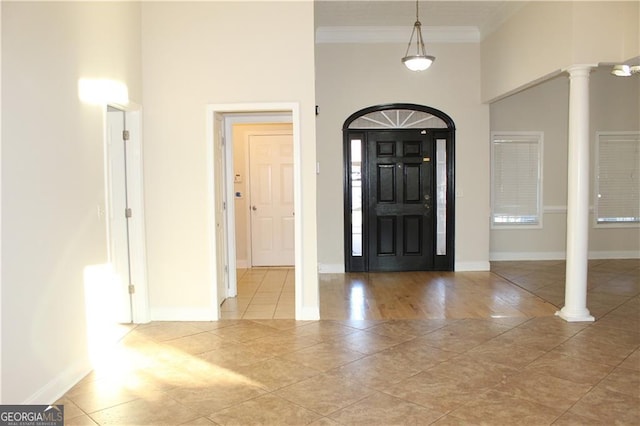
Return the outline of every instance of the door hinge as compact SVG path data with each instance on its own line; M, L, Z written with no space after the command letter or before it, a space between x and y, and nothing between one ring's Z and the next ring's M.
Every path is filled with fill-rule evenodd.
M226 210L226 201L224 202L223 203L222 209L225 210Z
M125 211L125 217L127 218L131 218L132 216L132 209L130 208L126 208Z
M132 284L131 283L128 287L128 290L129 294L134 294L135 292L135 286Z
M122 137L124 141L128 141L130 139L130 135L129 130L123 130L122 135Z

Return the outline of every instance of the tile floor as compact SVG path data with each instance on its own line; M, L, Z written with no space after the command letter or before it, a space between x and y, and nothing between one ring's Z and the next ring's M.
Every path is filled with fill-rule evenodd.
M295 319L295 299L294 276L295 272L293 268L279 267L267 268L237 269L237 287L238 293L237 297L227 299L221 306L221 318L226 319Z
M548 312L545 303L562 304L561 289L563 262L502 262L492 265L494 271L487 276L472 274L472 279L450 279L434 295L449 294L446 303L461 304L456 310L419 308L408 311L417 317L410 319L395 318L397 310L379 310L375 297L380 294L389 299L387 284L364 289L371 314L392 314L386 319L352 319L354 310L348 308L341 319L302 322L284 319L231 319L214 322L158 322L136 326L96 364L96 369L57 401L65 405L66 424L237 425L431 425L515 425L636 425L640 418L640 261L591 261L589 275L589 307L598 319L593 323L567 323ZM484 280L486 287L496 287L492 298L501 300L496 306L489 301L469 304L467 293ZM510 314L481 317L490 308L509 309ZM542 306L538 297L522 303L522 292L544 298ZM461 314L464 304L477 308L466 317ZM473 294L475 299L488 297L484 290ZM394 299L403 300L402 289ZM328 303L321 291L321 305ZM541 311L531 316L529 309Z

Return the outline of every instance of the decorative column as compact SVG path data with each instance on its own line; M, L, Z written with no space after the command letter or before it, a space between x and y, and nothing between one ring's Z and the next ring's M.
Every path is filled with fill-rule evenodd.
M589 138L589 75L594 65L573 65L567 69L570 78L569 101L568 164L568 185L566 263L565 306L555 314L569 322L594 321L594 318L586 307L587 293L588 245L589 223L589 190L590 168L589 153L590 149Z

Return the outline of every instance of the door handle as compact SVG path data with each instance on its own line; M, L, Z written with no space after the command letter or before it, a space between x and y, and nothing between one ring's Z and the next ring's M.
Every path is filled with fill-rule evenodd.
M257 208L254 204L254 207L253 205L251 209L254 211L258 210L257 209Z

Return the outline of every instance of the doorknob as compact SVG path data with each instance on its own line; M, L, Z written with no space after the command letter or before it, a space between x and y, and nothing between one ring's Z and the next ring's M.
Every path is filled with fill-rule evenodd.
M252 210L255 211L257 210L257 208L254 204L254 206L252 206Z

